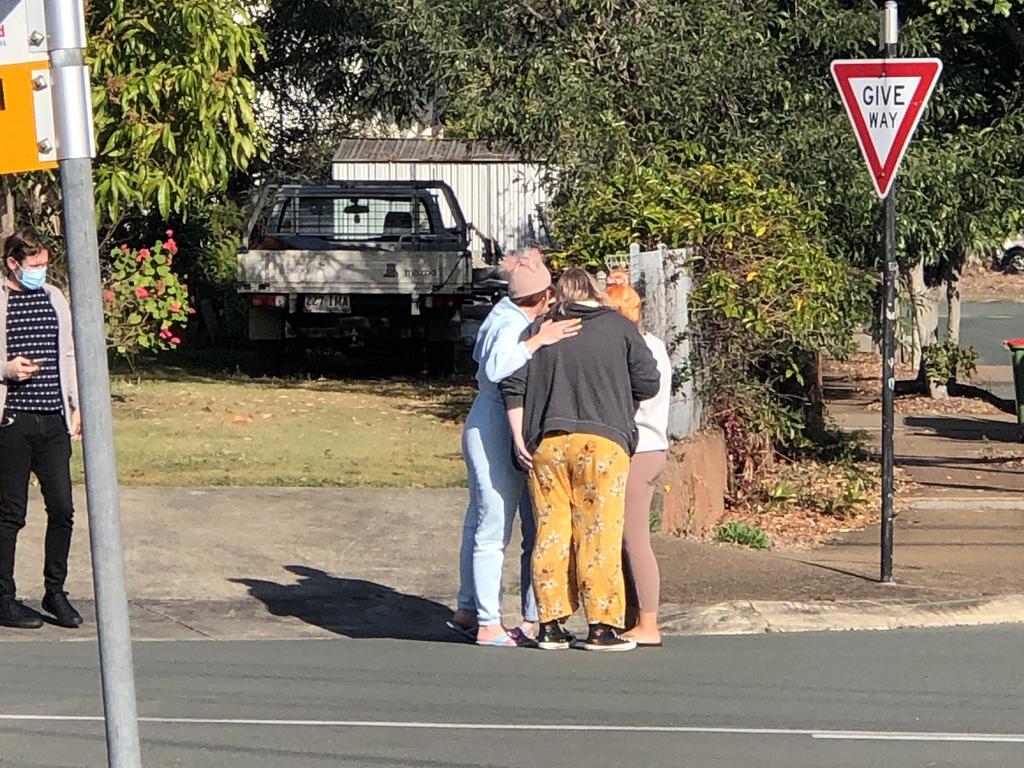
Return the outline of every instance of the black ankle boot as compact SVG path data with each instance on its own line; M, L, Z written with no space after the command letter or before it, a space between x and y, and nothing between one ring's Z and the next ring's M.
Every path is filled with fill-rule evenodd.
M42 601L42 608L53 616L59 626L67 628L76 628L82 625L83 619L77 610L72 606L65 592L47 592Z
M43 627L43 622L38 614L25 606L12 595L0 595L0 626L24 629L37 629Z

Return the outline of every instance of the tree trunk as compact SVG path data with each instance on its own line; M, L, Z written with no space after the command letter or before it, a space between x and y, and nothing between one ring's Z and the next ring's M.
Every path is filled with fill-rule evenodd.
M939 291L934 287L930 287L926 284L923 263L919 263L910 272L908 282L914 322L913 368L923 377L923 358L922 351L925 346L935 343L938 339L939 313Z
M945 273L947 310L946 343L950 348L959 348L960 342L961 310L961 298L959 282L966 256L966 252L960 251L955 254L951 254L947 259ZM956 386L956 372L954 368L947 381L930 383L933 392L932 397L944 398L948 396L948 392Z
M960 275L960 267L952 268L947 278L946 295L948 315L947 320L947 340L950 344L959 346L960 342L961 312L961 294L959 285Z
M938 399L944 397L944 392L935 382L929 381L925 368L923 350L929 345L936 343L938 338L940 293L938 286L929 286L925 276L924 263L920 262L910 272L908 278L908 287L912 308L914 335L913 364L918 376L918 386L931 397Z
M804 379L804 386L806 398L805 415L805 423L810 435L823 435L826 429L825 406L822 355L820 351L802 356L800 362L801 374Z

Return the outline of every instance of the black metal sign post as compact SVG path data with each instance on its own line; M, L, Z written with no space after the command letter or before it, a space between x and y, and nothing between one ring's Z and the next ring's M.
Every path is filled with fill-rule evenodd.
M883 369L882 374L882 446L881 553L880 582L887 583L892 582L894 517L894 414L896 293L897 268L896 241L896 185L894 180L885 199L885 261L883 281L884 305L882 344ZM898 10L896 0L887 0L883 11L882 38L883 58L888 59L898 58Z
M894 421L897 273L896 173L942 71L942 61L935 58L898 58L899 21L897 1L887 0L882 13L880 43L883 57L878 59L834 60L830 68L851 123L878 196L884 199L885 208L882 334L882 412L881 467L882 473L880 582L892 582L893 558L894 477Z

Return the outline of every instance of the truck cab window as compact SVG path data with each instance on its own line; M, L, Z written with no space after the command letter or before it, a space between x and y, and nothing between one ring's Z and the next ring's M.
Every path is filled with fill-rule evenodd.
M276 202L269 216L267 230L269 234L278 233L290 233L295 231L293 219L292 204L292 197Z

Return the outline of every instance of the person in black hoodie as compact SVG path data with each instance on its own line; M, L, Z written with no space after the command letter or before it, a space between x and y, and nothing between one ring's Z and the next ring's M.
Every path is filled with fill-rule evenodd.
M626 480L638 437L634 419L637 404L656 395L661 384L657 364L635 325L613 309L600 304L601 290L587 271L572 267L557 282L558 301L553 314L583 321L578 335L537 351L529 362L500 385L512 429L517 461L530 472L529 483L538 525L531 570L541 620L537 643L546 650L569 648L571 637L560 625L583 604L590 632L582 647L594 651L631 650L636 642L619 637L615 629L624 625L625 595L621 558ZM536 322L523 335L527 339L540 328Z

